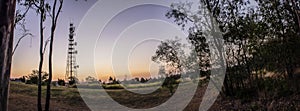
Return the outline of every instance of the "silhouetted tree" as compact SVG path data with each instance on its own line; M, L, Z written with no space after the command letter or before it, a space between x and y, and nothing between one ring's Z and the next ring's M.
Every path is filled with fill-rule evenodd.
M250 1L230 0L218 1L220 0L200 0L200 4L197 11L191 11L191 3L176 3L172 4L170 9L166 16L174 19L176 23L184 28L189 24L192 26L188 28L190 34L188 38L195 48L202 68L207 66L208 57L217 54L207 54L209 52L207 43L214 42L218 45L214 36L218 37L217 39L225 39L227 70L224 83L224 92L229 95L234 95L237 91L235 90L253 89L254 85L254 78L258 78L258 75L265 70L278 72L283 75L287 75L289 78L293 78L293 70L297 67L299 63L297 58L298 52L296 47L299 36L298 16L295 10L299 10L300 5L299 1L288 0L288 1L277 0L273 1L264 1L260 0L252 1L251 2L255 2L259 5L252 7L250 7ZM224 33L222 38L218 32L217 27ZM216 27L215 23L219 23ZM218 52L223 52L219 50Z
M109 82L113 82L113 79L110 75L109 80Z
M86 82L91 83L97 83L98 82L96 78L89 76L85 78Z
M71 85L71 86L75 84L79 81L78 78L77 78L73 76L74 77L70 77L68 78L69 80L69 85Z
M38 86L38 77L39 71L37 70L33 70L32 73L27 76L27 79L26 84L37 84ZM45 72L42 72L42 84L47 84L45 83L49 80L48 79L49 74Z
M26 82L26 78L27 77L23 76L19 78L20 81L24 83Z
M0 109L1 111L5 111L7 110L8 102L8 92L9 82L11 71L12 52L13 48L14 27L15 9L16 4L16 0L0 0L0 46L0 87L1 85L0 92L0 99L1 97L0 104Z
M59 4L57 7L57 4L58 0L54 0L52 5L50 5L50 3L45 0L23 0L19 0L20 3L21 1L23 5L32 8L30 9L35 9L38 14L40 14L40 52L39 75L38 97L38 110L40 111L42 110L41 101L41 72L43 65L44 57L43 57L45 52L46 46L44 46L44 22L48 19L46 18L50 17L51 24L50 37L48 41L47 39L46 45L49 41L50 42L49 59L49 79L47 82L46 100L45 109L47 111L49 110L50 99L51 91L50 93L52 78L52 61L53 45L54 35L58 18L61 11L63 2L65 0L59 0ZM55 8L59 7L58 8L58 9Z
M180 43L180 39L176 37L175 40L171 40L161 41L161 43L158 47L154 56L152 56L152 61L154 61L162 64L165 65L165 68L169 69L165 71L170 74L177 74L182 72L182 61L180 60L185 60L181 58L184 56L183 48L186 46L184 44Z
M64 86L65 86L65 80L61 79L58 79L57 83L59 84L57 85Z
M64 0L59 0L59 2L58 9L55 8L57 8L57 4L58 0L54 0L54 2L51 8L53 9L51 11L51 9L49 10L51 19L52 26L51 27L50 41L49 52L49 79L47 84L46 99L45 110L48 111L49 111L50 103L51 94L51 90L52 74L53 76L52 69L53 71L52 66L53 68L52 64L53 48L53 44L55 33L56 28L59 15L60 15Z
M144 83L148 81L146 79L142 77L140 80L141 83Z
M46 19L47 15L46 13L49 9L50 11L50 7L48 3L45 3L45 0L38 0L40 1L34 0L19 0L20 3L21 1L23 5L26 6L30 7L35 10L40 15L39 18L40 19L39 23L40 27L39 26L40 32L40 59L39 66L38 71L39 69L38 82L38 90L37 107L38 111L42 111L42 106L41 95L42 91L41 93L42 76L42 72L44 57L45 48L44 43L44 23Z

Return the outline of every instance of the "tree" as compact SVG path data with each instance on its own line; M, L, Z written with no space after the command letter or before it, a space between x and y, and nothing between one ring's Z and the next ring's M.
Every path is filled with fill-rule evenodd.
M26 29L25 24L25 19L21 22L23 23L17 23L20 21L17 22L16 20L16 24L20 24L21 29L22 31L22 33L21 38L20 36L17 42L14 47L13 52L12 50L12 55L14 55L19 45L24 38L29 37L33 37L32 33L28 32L30 31Z
M165 73L172 74L178 74L182 72L183 61L182 61L184 57L183 47L185 47L185 45L181 43L179 38L175 38L175 40L171 40L161 41L161 43L158 47L154 56L152 56L152 61L154 61L163 64L167 70L164 71L168 71Z
M41 102L42 104L41 98L42 94L41 90L42 92L41 82L42 84L42 72L44 57L44 52L45 54L44 49L45 49L44 46L44 23L46 19L46 10L50 9L49 8L48 6L46 9L45 2L44 0L36 1L30 0L26 0L24 4L24 5L28 5L33 6L36 8L37 13L41 14L40 15L40 29L39 27L40 33L40 53L39 51L40 56L39 69L38 67L39 73L38 86L38 90L37 107L38 111L42 111L42 106Z
M33 70L31 74L30 74L25 78L27 78L26 83L27 84L34 84L38 85L38 75L39 71L37 70ZM45 72L42 72L42 84L47 84L45 83L49 80L48 79L49 74Z
M198 66L197 66L201 72L205 72L209 71L211 67L211 62L219 66L217 67L222 67L222 66L225 60L223 60L223 51L221 31L219 29L217 16L219 16L221 11L221 2L223 1L217 0L199 0L199 4L190 2L186 2L172 3L171 8L166 15L166 17L174 19L174 22L181 26L182 26L183 30L187 29L189 33L187 39L192 46L192 55L187 59L193 59L197 62ZM191 11L192 7L197 7L198 10L192 10ZM208 78L211 76L208 74L204 74ZM213 47L214 50L210 50L209 47ZM188 64L191 69L192 64ZM189 25L191 27L185 27ZM212 46L209 46L209 42L210 44ZM218 60L218 58L221 59L222 60ZM194 51L196 54L193 54Z
M140 82L142 83L146 83L148 80L142 77L141 76Z
M69 80L69 85L73 85L77 83L79 81L78 78L77 78L73 76L74 77L70 77L68 78Z
M57 81L58 85L63 86L65 86L65 80L61 79L58 79L58 83Z
M111 81L112 83L113 79L110 75L109 80L110 83Z
M165 71L165 67L163 65L159 66L158 76L161 77L159 78L165 77L166 73Z
M225 39L227 69L224 84L224 92L228 95L233 95L240 90L249 89L253 90L256 87L253 82L255 82L254 78L258 79L258 76L263 70L274 71L282 75L287 75L287 78L293 78L293 71L295 67L299 66L298 52L296 46L299 46L299 33L298 18L299 18L295 10L299 10L299 1L290 0L286 1L279 0L271 1L256 0L251 2L256 2L258 5L254 7L250 7L250 0L243 1L239 0L200 0L200 5L198 11L191 11L191 3L175 3L170 6L172 7L166 15L168 18L173 18L178 25L184 27L190 24L188 29L190 34L188 38L195 48L201 65L203 62L205 67L206 60L202 58L212 57L213 56L206 53L210 52L207 48L207 43L211 42L217 44L218 47L217 39ZM222 38L218 32L217 27L224 33ZM214 24L218 22L218 26ZM206 13L207 10L210 13ZM211 35L214 38L210 38ZM219 53L218 55L223 55Z
M15 23L14 28L17 28L18 25L21 29L22 33L21 38L20 36L17 42L14 47L12 54L13 56L20 43L24 38L29 37L33 37L32 32L31 34L27 28L26 30L26 21L25 23L26 19L25 18L27 14L32 6L30 5L24 5L22 1L21 3L21 0L18 0L17 3L17 4L19 7L24 6L23 8L25 8L23 12L21 9L17 9L16 12L15 19Z
M61 12L62 7L63 3L64 0L59 0L58 10L56 10L57 4L57 0L54 0L54 2L52 6L52 13L50 14L51 18L52 25L51 28L50 41L49 58L49 79L47 85L46 99L45 110L48 111L49 111L50 102L51 90L52 74L53 76L52 71L53 70L52 67L53 67L52 64L53 48L54 35L56 28L57 22L59 15Z
M26 78L27 77L23 76L19 78L20 81L24 83L26 82Z
M270 29L268 33L270 39L270 43L273 44L279 44L273 46L279 46L276 50L282 53L279 53L272 56L278 56L277 60L275 59L274 61L281 61L282 65L282 66L277 68L279 68L284 69L286 73L281 73L287 75L288 78L293 78L293 73L295 68L298 63L295 63L295 59L299 58L295 56L296 49L292 46L299 37L300 34L299 29L300 29L299 25L297 25L299 22L297 13L293 10L297 9L296 10L300 8L300 5L299 7L300 2L298 0L297 2L289 0L285 1L276 0L272 2L261 1L257 1L260 8L261 15L263 19L268 24L268 29Z
M25 6L31 7L31 8L36 10L36 11L40 16L40 58L39 69L38 96L38 102L37 106L39 111L43 110L42 109L41 102L41 72L43 65L45 49L46 49L46 45L50 42L49 53L49 79L47 83L46 99L45 110L48 111L49 109L51 90L50 92L51 87L52 77L52 63L53 43L54 37L57 21L62 8L63 0L59 0L59 4L57 4L58 0L54 0L52 5L51 6L48 0L48 2L45 0L23 0L22 3ZM46 18L50 17L51 27L49 40L46 40L45 47L44 44L44 22L48 19ZM55 8L59 7L58 8L58 9Z
M14 22L15 10L16 0L0 0L0 46L0 87L1 85L0 92L0 99L1 97L0 104L0 110L5 111L7 110L8 100L8 91L11 67L12 55L13 42L14 32Z
M85 78L86 82L91 83L89 84L93 83L97 83L99 81L97 79L91 76L89 76Z

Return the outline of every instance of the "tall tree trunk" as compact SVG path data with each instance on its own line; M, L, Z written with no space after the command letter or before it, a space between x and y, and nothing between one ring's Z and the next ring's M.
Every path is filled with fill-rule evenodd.
M41 99L42 89L41 85L42 83L42 72L44 57L44 52L43 47L44 43L43 45L44 39L44 27L43 25L44 21L45 11L43 7L44 7L44 0L39 1L41 2L40 5L40 57L39 68L39 72L38 77L39 75L38 84L38 92L37 105L38 111L42 111L42 106L41 102L42 103Z
M56 28L58 18L62 8L63 0L60 0L59 8L58 9L56 13L56 8L57 0L54 0L54 3L52 7L52 25L51 30L50 41L49 58L49 76L47 84L46 98L45 111L49 111L50 106L51 90L51 86L53 71L52 67L53 63L52 65L53 48L54 36Z
M55 11L57 0L54 0L54 4L52 8L54 9L52 9L53 11L52 16L51 20L52 18L52 23L51 32L50 39L49 54L49 77L47 83L46 98L45 111L49 111L50 103L51 94L51 90L52 74L52 60L53 48L54 34L56 26L55 19Z
M11 70L12 53L13 45L14 27L14 22L15 10L16 0L0 0L0 75L0 110L3 111L7 111L8 99L9 82Z

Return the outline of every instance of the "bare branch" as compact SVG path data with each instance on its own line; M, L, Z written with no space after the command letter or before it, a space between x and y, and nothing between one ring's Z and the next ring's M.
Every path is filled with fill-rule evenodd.
M23 32L22 36L18 39L18 41L15 46L12 52L12 56L13 56L22 39L24 39L26 37L33 37L33 34L29 32L30 31L26 29L25 24L25 20L24 18L22 23L19 22L20 28L21 26L21 31L23 31Z
M21 36L18 40L18 41L15 46L13 50L12 55L14 55L14 54L22 39L26 37L32 37L34 36L30 33L25 33L25 34Z
M57 23L58 17L62 9L62 5L64 0L60 0L60 5L55 18L55 25Z
M45 54L47 47L50 41L51 37L47 37L49 38L45 41L43 52L43 56Z

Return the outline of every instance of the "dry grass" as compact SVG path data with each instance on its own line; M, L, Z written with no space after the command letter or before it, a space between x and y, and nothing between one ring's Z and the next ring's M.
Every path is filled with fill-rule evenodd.
M35 85L30 85L22 83L11 82L10 86L9 105L8 110L11 111L35 111L37 108L37 86ZM51 109L53 111L89 111L89 109L85 104L81 98L77 90L75 89L67 89L63 87L53 87L52 91L51 105L50 103ZM43 96L42 103L44 106L45 100L45 87L43 87L43 93L42 91Z
M210 110L267 110L271 109L292 110L300 110L300 92L291 95L287 95L283 97L279 98L275 98L267 97L268 98L256 97L250 98L249 102L241 102L241 99L233 98L229 98L219 97ZM140 95L121 89L114 90L110 89L106 91L114 100L125 106L136 109L142 109L154 107L166 101L172 96L166 88L161 88L152 93L144 95ZM27 85L27 84L11 82L10 90L9 103L9 111L36 111L36 105L37 85ZM50 105L52 111L89 111L89 109L82 99L78 92L76 88L53 87L51 92L52 92L51 104ZM198 110L207 86L207 84L201 84L198 88L192 100L189 104L185 109L185 111L194 111ZM95 93L94 89L83 89L91 93ZM45 87L43 87L43 99L45 96ZM44 103L44 98L42 102Z

